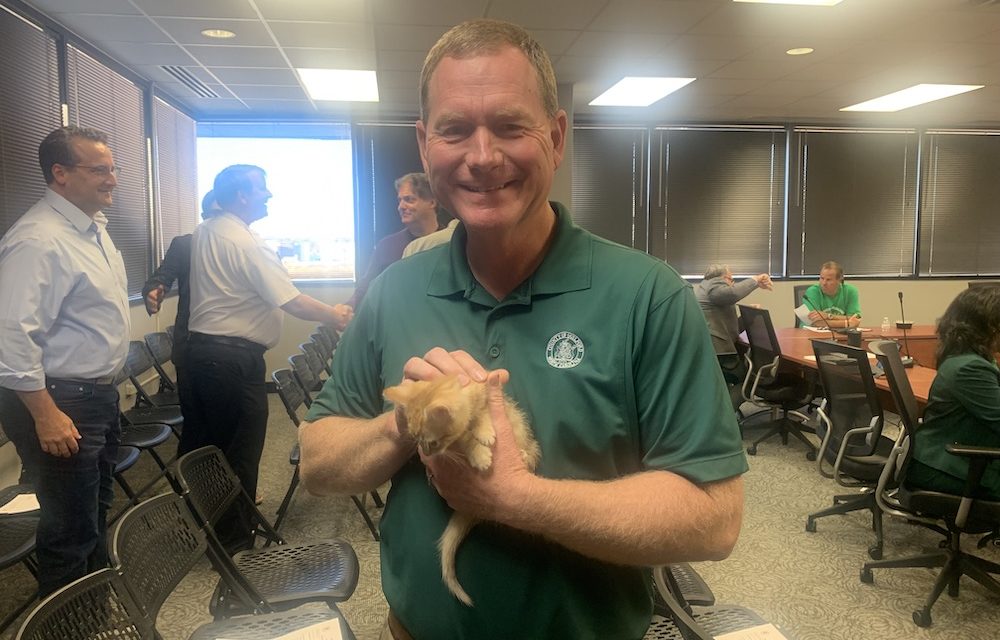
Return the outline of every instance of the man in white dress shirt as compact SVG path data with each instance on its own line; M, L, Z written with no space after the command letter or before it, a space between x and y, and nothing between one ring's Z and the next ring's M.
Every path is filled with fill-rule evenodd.
M264 352L279 343L283 313L343 329L354 313L348 305L328 305L298 291L276 253L248 225L266 216L269 193L264 170L253 165L233 165L220 172L214 181L214 193L222 212L198 225L193 235L191 271L191 303L188 364L192 393L191 416L186 415L180 450L181 454L209 444L221 448L249 495L254 497L268 416ZM249 541L249 515L240 513L224 521L216 528L224 543L234 550Z
M0 408L5 428L22 461L22 480L34 485L41 510L36 539L39 591L43 596L80 577L107 565L106 513L113 499L112 476L120 435L117 388L111 382L126 360L130 330L125 269L122 257L107 233L107 219L101 210L111 205L118 174L105 134L91 129L65 126L50 133L39 146L39 162L48 187L44 196L9 229L0 242L0 389Z

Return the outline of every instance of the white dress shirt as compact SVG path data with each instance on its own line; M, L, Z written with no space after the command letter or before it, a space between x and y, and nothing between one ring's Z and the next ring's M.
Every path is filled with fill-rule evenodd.
M130 336L130 321L125 266L121 255L107 233L107 219L101 211L92 218L49 188L44 197L19 219L0 240L0 343L0 386L19 391L32 391L45 388L45 377L79 379L101 378L115 374L125 364Z
M301 292L292 284L289 274L277 255L242 219L231 213L223 213L200 223L193 235L191 274L191 309L189 331L204 334L244 338L269 348L275 346L280 338L283 312L280 307L298 296Z

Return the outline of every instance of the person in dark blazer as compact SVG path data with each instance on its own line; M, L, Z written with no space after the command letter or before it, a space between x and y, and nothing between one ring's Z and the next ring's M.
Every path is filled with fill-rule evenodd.
M745 373L745 367L738 353L736 345L741 330L735 304L759 288L771 290L773 285L770 276L764 273L753 276L738 283L734 282L732 272L727 264L712 264L707 268L703 281L694 287L694 291L709 328L711 339L727 381L735 382L742 378L741 373Z

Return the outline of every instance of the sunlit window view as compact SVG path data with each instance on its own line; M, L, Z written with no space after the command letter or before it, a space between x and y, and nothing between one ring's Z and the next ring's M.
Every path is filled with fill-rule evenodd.
M355 250L352 148L350 139L318 139L199 137L197 149L199 198L210 189L218 172L231 164L253 164L265 169L268 188L273 195L268 204L268 216L251 226L279 255L294 280L354 279Z

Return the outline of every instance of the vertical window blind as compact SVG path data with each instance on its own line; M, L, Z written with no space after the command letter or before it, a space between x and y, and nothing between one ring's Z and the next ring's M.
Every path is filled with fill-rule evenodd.
M109 220L108 231L124 258L128 280L129 296L138 294L151 268L152 243L145 119L142 88L70 44L67 49L68 108L70 124L99 129L107 134L116 165L122 168L114 194L114 204L104 211Z
M157 217L159 224L158 242L154 254L156 261L160 259L174 237L192 232L200 219L200 198L202 194L197 194L196 123L191 118L160 99L154 99L153 104L155 135L155 167L157 178Z

